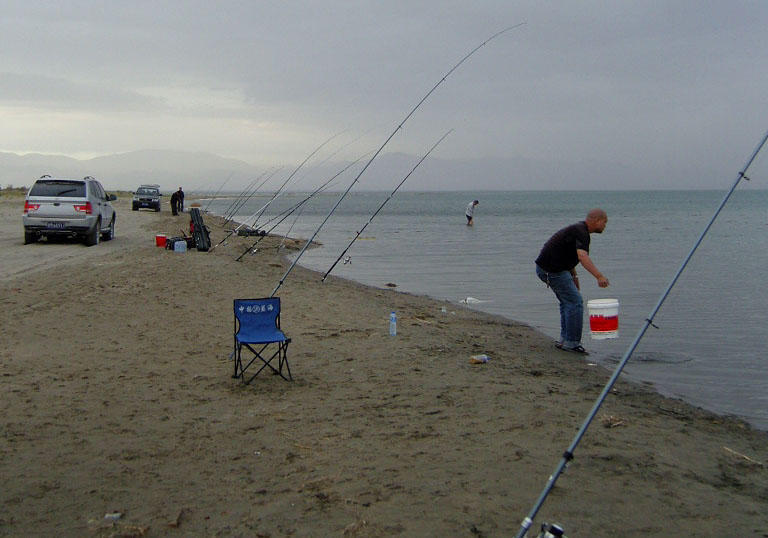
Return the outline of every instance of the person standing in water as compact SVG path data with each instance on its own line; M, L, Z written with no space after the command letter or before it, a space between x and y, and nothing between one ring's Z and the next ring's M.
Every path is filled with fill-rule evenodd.
M561 330L560 341L556 343L556 347L565 351L588 354L581 344L583 324L583 303L578 279L575 268L579 263L596 278L599 287L603 288L608 287L609 281L597 268L589 256L590 233L603 233L607 223L607 215L604 210L596 208L589 211L585 220L561 229L546 242L535 262L537 275L555 294L560 304Z
M465 215L467 219L467 226L473 226L473 215L475 206L479 205L479 200L474 200L469 203L465 211Z

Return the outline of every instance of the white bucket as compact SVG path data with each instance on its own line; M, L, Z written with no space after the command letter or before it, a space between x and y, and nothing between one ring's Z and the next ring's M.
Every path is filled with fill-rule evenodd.
M177 240L174 244L174 252L182 252L182 253L187 251L187 245L185 240Z
M591 338L597 340L614 338L618 338L618 315L619 303L618 299L609 298L605 299L595 299L587 301L587 307L589 315Z

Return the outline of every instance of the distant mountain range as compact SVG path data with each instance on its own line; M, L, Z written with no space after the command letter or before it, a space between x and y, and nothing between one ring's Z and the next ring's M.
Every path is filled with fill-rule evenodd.
M412 175L401 189L421 191L548 190L697 189L708 188L724 188L723 177L713 177L713 170L701 170L697 172L665 170L661 174L651 168L639 169L612 162L592 162L536 161L528 159L508 158L447 159L429 156ZM62 177L94 176L102 182L107 190L134 190L140 183L158 183L164 191L172 191L181 186L188 192L200 191L214 192L229 178L222 192L239 192L266 170L240 160L225 158L211 153L156 150L142 150L82 160L57 155L0 153L0 186L30 186L35 179L44 174ZM360 179L354 189L391 191L412 169L420 157L401 153L382 153ZM311 190L340 171L348 162L327 163L319 167L312 167L311 162L286 186L288 190ZM277 189L299 163L291 163L285 165L262 190ZM343 174L331 190L344 190L363 166L362 161Z

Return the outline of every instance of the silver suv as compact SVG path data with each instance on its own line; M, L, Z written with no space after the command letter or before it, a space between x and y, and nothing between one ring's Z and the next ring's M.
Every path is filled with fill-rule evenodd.
M154 211L159 212L161 208L160 198L161 194L159 189L159 185L155 184L141 184L134 193L132 201L132 210L137 211L141 208L147 208L154 209Z
M39 238L52 236L75 237L82 239L87 246L97 245L100 238L107 240L114 238L116 214L110 202L116 200L116 195L107 195L101 184L91 176L80 179L71 179L53 178L45 174L35 182L27 194L25 201L23 220L25 244L36 242Z

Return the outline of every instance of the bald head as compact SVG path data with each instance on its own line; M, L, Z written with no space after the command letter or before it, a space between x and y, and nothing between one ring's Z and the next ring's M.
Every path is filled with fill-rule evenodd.
M594 208L589 211L585 220L589 233L602 233L607 223L607 213L603 210L599 208Z

